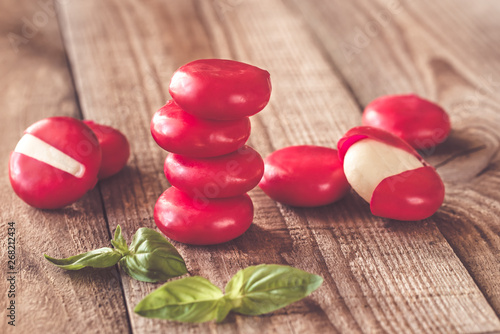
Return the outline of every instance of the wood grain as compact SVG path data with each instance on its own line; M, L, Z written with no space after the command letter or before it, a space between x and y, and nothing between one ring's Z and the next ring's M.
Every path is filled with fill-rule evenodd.
M168 6L162 1L94 1L62 2L60 8L61 24L84 116L119 127L132 141L132 159L124 172L101 184L105 211L111 230L120 222L128 237L140 226L154 227L152 211L156 199L168 185L162 174L162 165L165 155L150 138L148 126L151 115L168 99L167 87L170 74L180 65L196 58L225 57L249 62L270 70L274 84L272 101L264 111L253 119L253 132L250 143L265 155L275 149L294 144L315 144L333 146L342 133L360 121L360 109L356 100L364 102L385 90L423 92L430 80L434 89L438 84L431 75L420 75L417 66L425 67L425 61L407 50L409 41L415 41L415 49L425 44L429 36L416 20L408 22L407 35L394 37L402 54L387 47L392 39L376 49L378 62L345 64L329 39L331 35L342 36L351 32L349 22L364 22L361 14L370 12L372 5L359 2L342 2L345 13L333 15L333 8L324 0L301 5L301 11L281 1L169 1ZM471 203L453 195L453 187L445 206L435 218L417 223L403 223L372 217L366 204L353 195L338 203L319 209L298 209L276 204L257 190L251 192L257 210L254 224L244 236L227 244L210 247L193 247L175 243L186 260L190 274L207 277L221 288L238 269L257 263L285 263L322 275L326 283L309 298L268 316L258 317L231 316L221 325L212 324L190 325L141 318L131 313L135 304L158 285L135 282L122 276L132 330L137 333L183 332L320 332L370 333L431 332L454 333L500 331L500 321L469 273L455 253L459 247L451 247L437 226L447 231L444 221L460 220L466 228L483 212L480 208L466 220L454 207ZM416 64L412 69L404 67L403 55ZM498 244L495 234L489 233L484 241ZM445 159L456 152L452 150L437 156ZM331 27L331 17L345 24ZM358 72L363 72L355 85L351 82ZM444 43L436 43L426 50L434 50ZM329 29L320 35L320 23ZM384 82L376 80L385 72ZM329 10L330 18L320 11ZM487 256L495 255L482 248Z
M109 244L109 234L104 217L98 188L91 192L78 202L61 210L38 210L30 207L18 198L10 187L7 168L9 156L26 127L42 118L56 115L79 117L79 112L60 34L54 8L50 2L16 1L9 0L2 3L0 14L0 72L2 76L0 83L0 108L4 121L0 123L0 155L1 159L0 178L0 256L2 263L0 332L5 333L88 333L103 332L107 333L128 332L128 326L118 272L115 267L108 270L86 270L79 272L66 272L51 265L43 257L44 252L56 257L65 257ZM15 222L16 234L16 318L15 327L7 325L6 308L11 299L7 297L7 222Z
M324 2L320 1L307 2L295 1L294 10L307 19L311 34L321 42L330 58L355 93L362 106L379 95L414 92L440 103L449 113L454 128L448 141L434 151L426 152L429 161L436 165L446 184L447 194L443 207L433 218L441 232L459 257L498 315L500 314L500 222L499 153L500 100L496 93L500 85L500 69L498 65L500 34L491 32L500 30L500 6L487 1L477 1L473 10L466 1L441 1L437 4L406 1L378 2L363 1L358 3L339 1Z

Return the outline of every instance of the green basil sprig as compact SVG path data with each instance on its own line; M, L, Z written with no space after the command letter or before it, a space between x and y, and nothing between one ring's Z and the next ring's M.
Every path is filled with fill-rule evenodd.
M74 256L63 259L56 259L44 254L45 258L52 263L61 268L68 270L78 270L86 267L103 268L112 266L119 262L123 270L129 275L135 279L147 282L152 282L165 281L173 277L181 276L187 272L184 260L172 244L169 243L160 233L148 228L140 228L133 237L133 240L129 248L122 235L120 226L118 225L115 231L114 238L110 241L114 248L105 247Z
M103 268L109 267L115 265L121 259L123 255L115 249L104 247L85 253L73 256L63 259L56 259L44 254L45 258L57 266L64 269L69 270L78 270L86 267Z
M215 320L219 322L225 319L228 313L232 311L245 315L258 315L274 311L286 306L307 296L319 287L323 281L321 277L289 266L277 265L259 265L245 268L235 274L225 287L225 296L220 289L202 277L189 277L166 283L148 295L138 303L133 311L144 317L165 319L191 323Z

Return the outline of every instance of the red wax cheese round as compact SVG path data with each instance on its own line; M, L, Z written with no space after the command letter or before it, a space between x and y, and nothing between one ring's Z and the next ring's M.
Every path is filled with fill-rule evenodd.
M84 123L91 128L97 137L98 140L101 147L102 157L100 169L98 175L98 179L103 179L111 176L119 172L126 164L130 154L130 147L127 138L118 130L108 126L95 123L95 122L86 120Z
M231 121L216 121L198 118L187 113L183 110L172 100L170 100L154 114L151 123L151 132L154 139L160 147L170 152L195 157L212 157L226 154L234 151L243 146L249 137L251 128L250 121L247 117Z
M200 245L208 245L226 242L239 236L245 232L251 224L253 219L253 205L249 196L245 194L234 197L219 199L193 198L182 192L174 187L169 187L159 198L154 209L154 216L156 224L161 231L168 237L176 241L189 244Z
M209 158L192 158L176 154L169 154L165 160L164 169L165 174L170 184L185 192L191 196L203 198L219 198L230 197L243 194L254 188L259 182L264 172L264 163L259 153L247 145L232 153L217 157Z
M378 216L400 220L420 220L429 217L438 210L444 199L445 191L443 183L435 169L427 164L413 148L401 139L392 134L380 129L362 126L350 129L338 143L339 156L343 164L345 175L353 189L364 199L369 202L372 213Z
M337 201L346 195L350 188L345 176L336 150L324 147L307 145L291 146L275 151L265 159L265 173L259 184L260 188L270 197L279 202L294 206L309 207L321 206Z
M254 115L265 107L270 98L271 90L270 74L266 71L251 65L231 60L215 59L200 59L180 67L174 74L170 83L169 92L177 104L190 114L202 118L218 120L232 120Z
M392 95L390 96L384 96L376 99L366 106L362 119L362 124L382 129L394 134L401 138L417 149L427 149L433 147L442 142L447 138L451 128L450 120L446 112L438 105L414 95Z
M10 156L9 169L9 174L11 185L18 196L27 203L32 206L43 209L53 209L63 207L77 200L95 185L101 161L101 150L97 139L92 130L81 121L73 118L65 117L54 117L44 119L30 126L25 133Z

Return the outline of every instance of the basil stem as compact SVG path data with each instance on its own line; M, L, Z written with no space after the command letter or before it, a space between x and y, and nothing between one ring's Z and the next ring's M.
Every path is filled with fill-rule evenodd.
M63 259L56 259L44 254L46 259L57 266L67 270L77 270L87 267L101 268L110 267L119 262L123 270L129 275L135 279L147 282L153 282L164 281L170 278L185 274L187 271L184 261L173 245L170 244L160 233L148 228L140 228L134 236L129 248L121 232L121 227L118 225L115 231L114 238L110 241L114 248L102 248L85 253Z
M45 258L52 263L61 268L68 270L78 270L86 267L101 268L109 267L115 265L122 258L122 254L114 249L109 248L105 247L88 252L62 259L56 259L44 254Z
M167 283L151 293L138 303L134 311L141 316L186 322L203 322L213 320L219 322L223 320L231 310L244 315L258 315L270 312L286 306L307 296L319 287L323 281L321 277L289 266L277 265L260 265L246 268L236 273L226 286L226 296L219 289L207 280L200 277L190 277Z

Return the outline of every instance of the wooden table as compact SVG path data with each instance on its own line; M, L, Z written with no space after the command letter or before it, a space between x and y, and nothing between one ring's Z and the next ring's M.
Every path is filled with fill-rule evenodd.
M444 0L440 1L246 0L185 1L77 0L3 0L0 15L0 69L1 151L0 232L2 272L7 275L7 226L16 223L15 328L7 324L9 282L2 278L0 331L4 333L271 333L500 333L500 324L500 97L500 3L493 1ZM138 282L123 273L118 267L67 272L50 265L41 254L64 257L108 245L115 227L120 224L128 241L139 226L154 228L153 207L159 195L169 186L161 171L166 153L157 146L149 132L150 117L168 98L169 77L180 65L198 58L238 59L270 70L274 95L263 112L252 118L253 131L249 143L264 156L281 147L299 144L334 146L343 133L360 122L362 108L379 95L414 92L439 103L449 112L454 128L448 141L431 152L425 152L444 180L447 192L444 204L434 216L421 222L400 222L371 216L368 205L353 194L337 203L322 208L300 209L278 204L256 189L250 193L256 208L253 226L239 239L212 247L197 247L174 243L187 262L189 274L207 277L221 288L240 268L261 263L288 264L323 276L324 284L308 298L266 316L254 317L230 315L224 323L186 324L142 318L132 312L137 302L160 285ZM131 141L131 157L124 171L104 181L75 204L56 211L35 210L17 198L9 184L7 167L9 155L25 128L41 118L62 115L93 120L119 128Z

